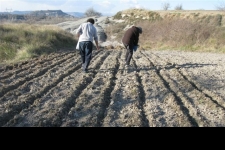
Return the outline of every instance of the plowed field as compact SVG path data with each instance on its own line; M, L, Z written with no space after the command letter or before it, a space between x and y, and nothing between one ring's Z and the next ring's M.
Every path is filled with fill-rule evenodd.
M130 67L125 68L123 60L125 54L125 50L95 50L93 53L93 58L90 65L89 72L85 74L81 70L81 64L80 57L77 51L58 53L47 56L37 58L12 66L5 66L0 68L0 126L5 127L225 127L225 55L221 54L167 51L137 51L134 55Z

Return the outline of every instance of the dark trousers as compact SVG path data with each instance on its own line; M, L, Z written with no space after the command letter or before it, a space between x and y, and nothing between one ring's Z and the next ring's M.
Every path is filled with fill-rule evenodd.
M129 45L126 45L124 44L125 47L127 52L126 51L125 58L126 65L130 65L130 62L132 58L133 54L133 46Z
M93 43L90 41L81 41L83 42L79 42L79 47L82 63L82 67L83 71L89 70L88 69L88 67L92 58Z

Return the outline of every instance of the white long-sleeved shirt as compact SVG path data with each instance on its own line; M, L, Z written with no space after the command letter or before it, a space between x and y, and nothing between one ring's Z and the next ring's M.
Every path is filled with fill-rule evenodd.
M92 23L89 22L81 24L77 30L76 29L76 34L80 34L79 41L80 42L85 41L89 41L93 42L93 40L98 40L97 31L97 30Z

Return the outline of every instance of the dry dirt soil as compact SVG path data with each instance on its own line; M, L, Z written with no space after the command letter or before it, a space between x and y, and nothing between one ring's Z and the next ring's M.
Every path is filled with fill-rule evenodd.
M167 51L146 51L140 50L135 52L129 68L124 67L124 61L125 50L95 50L93 53L93 58L90 65L89 72L85 74L81 70L81 63L78 51L73 51L65 52L44 56L10 66L0 66L0 126L3 127L225 127L225 54L187 52Z

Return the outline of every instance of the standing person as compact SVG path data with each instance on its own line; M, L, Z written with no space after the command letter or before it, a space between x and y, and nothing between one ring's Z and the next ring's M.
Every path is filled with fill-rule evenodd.
M140 27L133 26L129 28L125 33L122 39L122 42L127 51L125 57L125 65L126 67L130 65L130 62L133 55L133 51L135 46L138 46L139 38L139 34L142 34L142 28Z
M95 20L93 18L89 18L86 23L82 23L76 31L77 36L78 34L79 40L79 49L82 61L82 68L83 72L87 73L90 62L92 58L93 45L93 41L95 41L96 46L97 50L99 50L98 41L97 30L94 26Z

